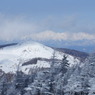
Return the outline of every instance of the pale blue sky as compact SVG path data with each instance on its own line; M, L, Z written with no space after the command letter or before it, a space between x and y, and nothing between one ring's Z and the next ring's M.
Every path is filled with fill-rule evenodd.
M75 48L73 49L78 49L74 47L76 47L81 46L83 49L84 50L88 51L88 48L90 45L89 52L91 48L92 52L94 50L95 38L94 40L95 32L95 0L0 0L0 33L2 33L2 35L0 37L0 41L6 41L21 40L26 38L34 40L39 41L48 45L53 45L57 47L59 44L59 47L73 47ZM65 44L63 45L62 46L62 41ZM56 42L58 42L58 45L56 45ZM44 36L46 38L43 38L43 34ZM54 35L55 35L55 37L51 37Z
M11 15L12 14L17 14L15 15L19 14L32 15L36 16L34 15L47 15L45 16L50 15L55 15L68 14L72 15L70 14L77 14L77 13L81 15L94 17L95 15L94 10L95 12L95 0L0 0L0 11L3 13Z

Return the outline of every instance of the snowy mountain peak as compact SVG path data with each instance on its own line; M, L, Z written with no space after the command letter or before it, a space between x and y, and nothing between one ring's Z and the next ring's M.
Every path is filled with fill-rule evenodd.
M43 67L45 68L50 67L50 62L47 62L46 59L49 59L47 60L51 59L54 51L55 50L51 48L36 42L31 41L31 42L29 41L27 42L22 43L24 42L22 42L18 44L13 46L7 47L0 49L0 69L1 69L7 73L8 72L15 72L17 69L18 64L20 64L20 68L23 72L28 73L29 69L32 68L37 67L41 67L39 68ZM57 59L61 60L64 54L64 53L57 51L56 52L56 59ZM22 66L23 64L24 63L29 61L35 59L36 57L37 63L34 64L30 63L32 64ZM75 64L75 58L72 56L68 55L68 59L72 66L72 64ZM37 60L37 58L43 59L45 60ZM77 61L78 63L78 60Z

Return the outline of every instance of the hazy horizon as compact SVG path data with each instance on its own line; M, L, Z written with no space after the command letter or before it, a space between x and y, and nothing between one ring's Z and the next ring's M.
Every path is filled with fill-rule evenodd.
M47 1L43 0L29 0L25 1L21 0L15 0L17 1L10 0L6 1L2 0L0 2L0 34L1 32L0 38L0 42L1 44L13 42L18 42L22 40L33 40L44 44L50 46L66 48L74 49L86 52L93 52L95 47L95 11L94 13L95 7L95 1L93 0L92 1L86 0L83 1L83 0L78 1L74 0L50 0Z

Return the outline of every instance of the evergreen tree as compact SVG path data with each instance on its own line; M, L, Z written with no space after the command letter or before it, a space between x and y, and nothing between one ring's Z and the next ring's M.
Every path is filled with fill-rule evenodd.
M62 59L62 61L60 65L60 71L62 74L63 77L66 72L67 72L69 65L67 58L67 56L65 54Z
M55 79L54 81L56 72L55 70L56 58L55 60L56 56L56 52L54 50L52 58L50 59L52 59L51 64L50 70L50 74L49 78L50 76L49 82L49 86L50 90L49 88L50 93L53 93L51 94L55 93L54 84L55 86Z

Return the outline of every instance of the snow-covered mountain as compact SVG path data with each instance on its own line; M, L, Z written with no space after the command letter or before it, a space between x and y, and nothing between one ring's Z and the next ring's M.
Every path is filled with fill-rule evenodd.
M10 46L4 47L0 49L0 69L3 69L1 70L0 71L0 95L54 95L52 94L59 95L95 95L95 54L92 54L83 62L84 61L80 62L79 60L72 56L68 54L63 51L62 52L53 48L48 47L39 43L33 42L23 42L25 43L21 43ZM30 72L32 70L33 72L28 74L29 70ZM54 55L55 53L55 60L53 60ZM18 72L15 72L18 70L16 69L21 70ZM8 72L12 72L13 73L8 73ZM67 57L65 56L63 55L67 55ZM20 71L24 71L22 72L20 72ZM70 67L69 65L70 62ZM3 70L4 72L1 71ZM4 93L6 94L1 94Z
M0 70L1 68L4 72L9 73L7 72L12 72L14 73L18 68L19 66L19 70L21 70L26 73L28 73L31 67L32 68L38 68L36 67L42 68L40 67L49 68L50 66L50 61L42 60L37 60L37 63L25 65L22 65L27 62L28 62L33 59L38 58L44 59L48 59L48 60L52 58L54 50L54 49L51 48L36 42L23 42L25 43L21 43L11 46L5 47L0 49ZM73 56L69 55L68 56L69 63L71 63L70 66L77 63L78 61L79 63L79 60L74 58ZM63 56L66 53L60 52L56 50L55 53L56 59L57 59L61 60Z

